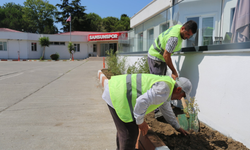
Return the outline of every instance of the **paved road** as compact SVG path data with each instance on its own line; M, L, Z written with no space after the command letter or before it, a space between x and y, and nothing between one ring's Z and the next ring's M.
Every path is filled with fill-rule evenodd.
M97 71L102 68L102 61L85 61L63 62L0 62L0 139L0 150L115 150L115 127L105 102L101 98L102 90L97 77Z

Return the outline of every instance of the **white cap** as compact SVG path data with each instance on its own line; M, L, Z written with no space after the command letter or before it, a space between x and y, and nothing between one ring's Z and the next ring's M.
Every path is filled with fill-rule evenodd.
M185 92L186 98L189 102L191 102L190 99L190 94L192 89L192 85L189 79L188 79L184 77L178 77L180 78L176 78L176 82L179 87L181 87L184 92Z

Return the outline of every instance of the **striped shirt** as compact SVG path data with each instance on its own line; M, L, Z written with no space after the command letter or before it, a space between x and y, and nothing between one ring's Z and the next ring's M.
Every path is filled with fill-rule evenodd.
M178 41L178 38L176 37L170 37L168 40L168 41L165 47L165 51L166 50L168 51L166 52L173 53L174 50L177 45ZM161 61L162 61L162 60L156 57L152 56L148 53L148 57L154 60Z

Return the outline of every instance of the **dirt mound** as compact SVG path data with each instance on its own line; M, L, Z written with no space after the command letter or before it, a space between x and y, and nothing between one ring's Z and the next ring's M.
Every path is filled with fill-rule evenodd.
M151 112L145 116L145 120L151 128L162 140L171 150L249 150L248 148L241 143L236 141L221 134L217 131L213 130L202 123L200 123L200 131L196 133L191 131L189 135L188 136L184 136L182 135L174 129L171 125L167 123L163 117L162 117L155 119L154 116L154 112ZM178 114L182 111L178 108L173 107L175 113Z
M145 120L151 128L162 140L171 150L250 150L250 149L246 148L243 144L225 136L201 123L200 124L200 130L198 133L194 132L190 132L189 136L184 136L182 135L174 129L171 125L167 123L163 117L162 117L155 119L153 111L145 116ZM113 73L112 73L106 69L102 69L103 74L109 79L113 76ZM176 116L179 114L183 114L183 111L178 108L172 107Z

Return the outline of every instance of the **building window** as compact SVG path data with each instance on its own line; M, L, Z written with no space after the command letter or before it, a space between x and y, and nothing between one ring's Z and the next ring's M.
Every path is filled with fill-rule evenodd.
M65 42L50 42L50 45L65 45Z
M74 44L74 46L75 52L80 52L80 44Z
M143 33L144 32L138 34L139 37L138 38L138 51L143 51Z
M7 51L7 42L1 42L0 40L0 51Z
M97 52L97 45L95 44L93 44L93 52Z
M230 23L230 32L231 30L232 24L235 11L235 7L231 9Z
M209 45L213 44L213 29L214 31L213 24L213 17L205 17L207 18L202 18L202 34L203 46Z
M198 38L199 34L198 32L199 30L199 17L195 17L191 18L187 18L187 21L193 20L194 21L197 23L197 31L193 36L188 39L187 40L187 47L189 47L198 46L198 42L199 36Z
M160 33L161 33L165 31L169 28L169 23L165 23L161 25L160 28Z
M148 43L148 50L153 43L154 41L154 29L150 29L149 31L148 29L148 40L147 45Z
M31 50L33 51L37 51L37 43L31 43Z
M65 42L59 42L59 45L65 45Z

